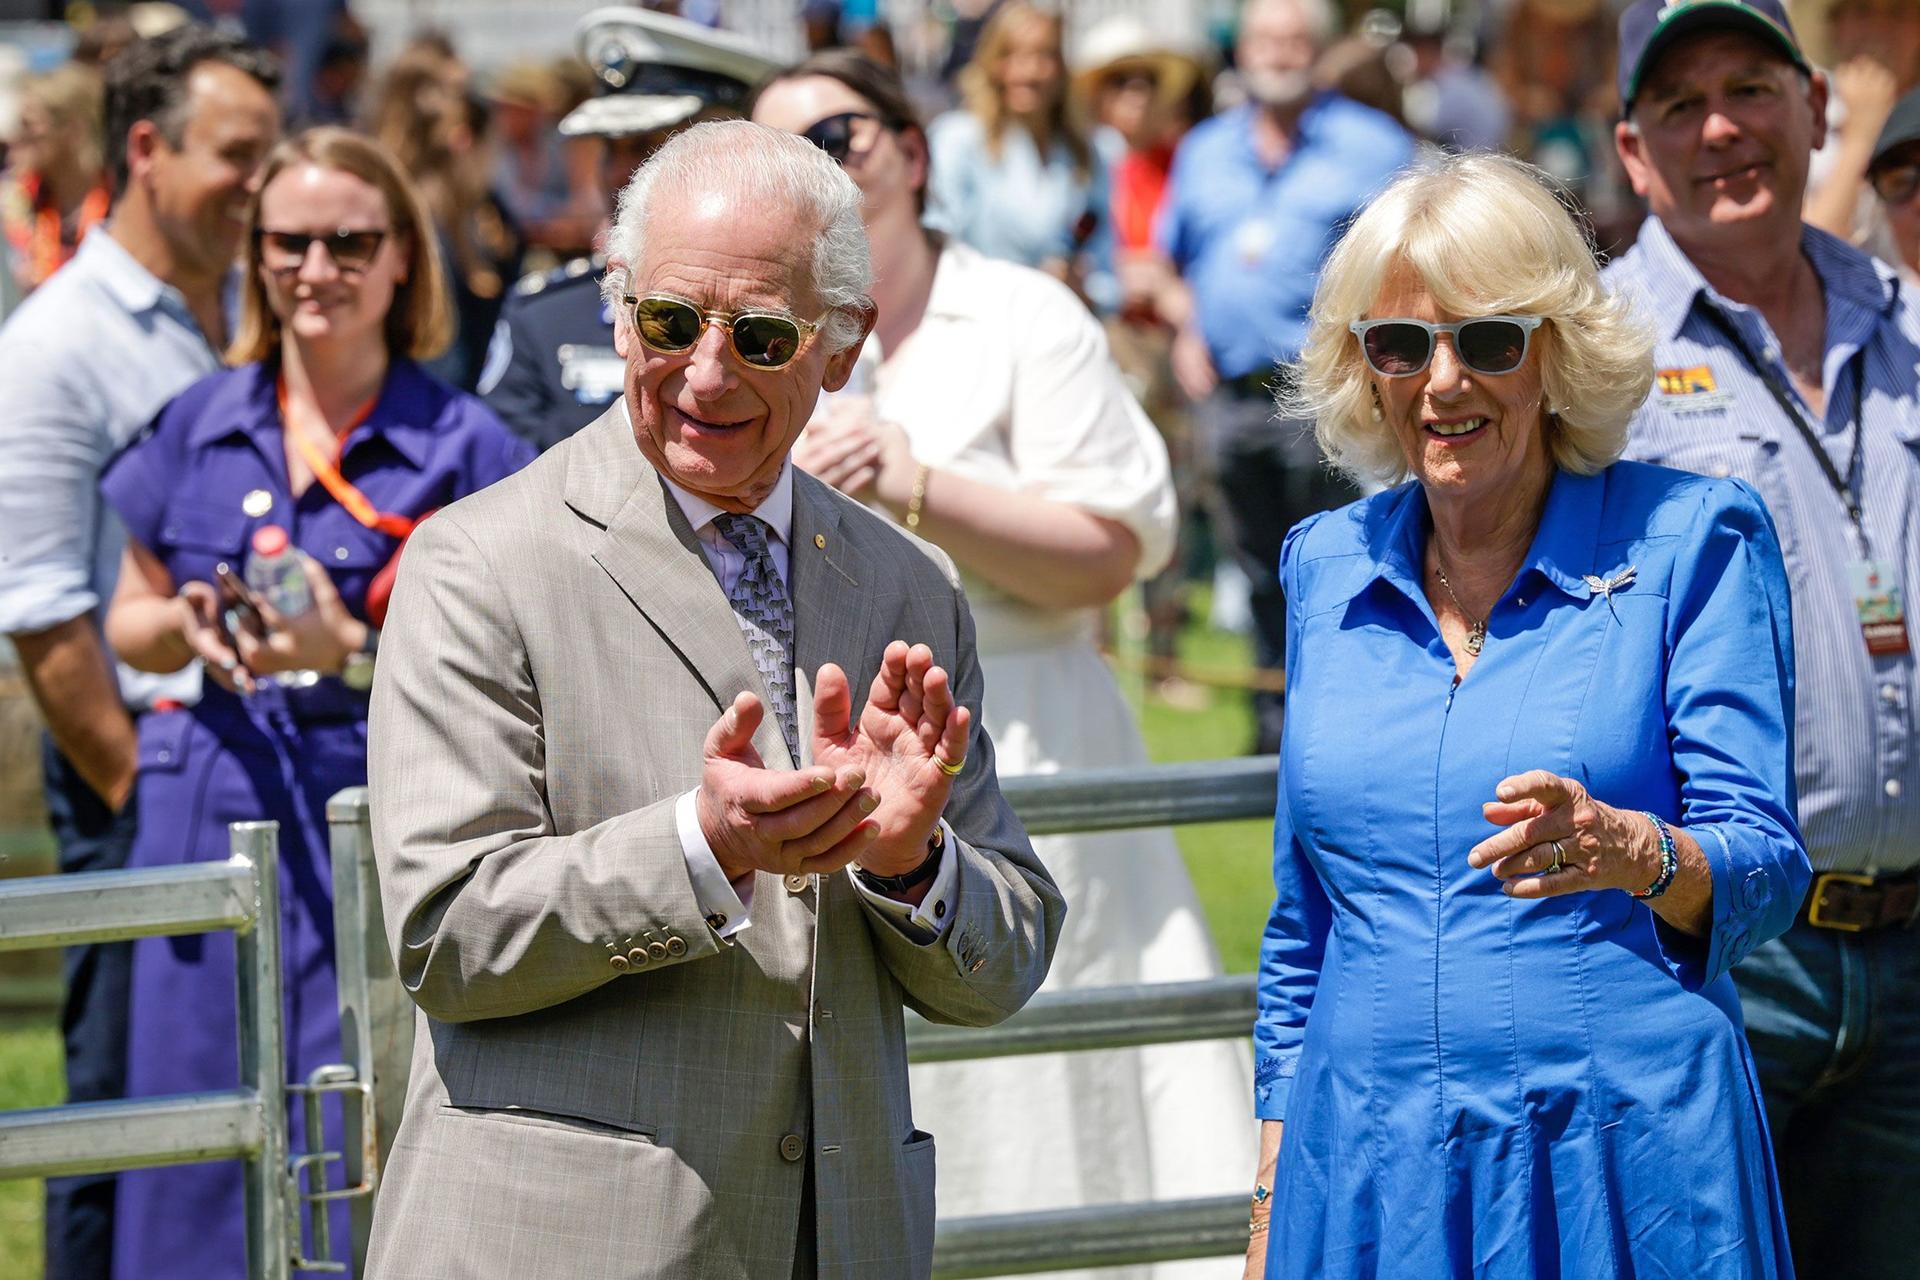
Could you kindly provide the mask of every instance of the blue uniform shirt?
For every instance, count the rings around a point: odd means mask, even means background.
[[[1658,332],[1656,389],[1634,419],[1629,455],[1693,471],[1743,479],[1763,495],[1779,533],[1794,601],[1795,644],[1800,673],[1796,737],[1801,822],[1815,869],[1888,874],[1920,865],[1920,756],[1915,749],[1915,655],[1871,656],[1862,637],[1849,570],[1859,556],[1847,511],[1806,443],[1741,352],[1706,314],[1715,305],[1737,325],[1748,350],[1765,358],[1796,399],[1775,338],[1760,313],[1716,295],[1657,219],[1648,219],[1634,248],[1607,270],[1612,287],[1629,295]],[[1856,407],[1865,433],[1857,486],[1871,555],[1894,574],[1904,591],[1910,643],[1920,644],[1914,612],[1920,569],[1920,310],[1886,267],[1829,235],[1806,227],[1802,249],[1823,283],[1827,313],[1823,387],[1827,412],[1819,420],[1800,402],[1836,472],[1844,476],[1853,458]]]
[[[159,558],[177,582],[214,580],[219,562],[242,570],[254,530],[268,523],[286,528],[292,543],[327,569],[349,610],[364,619],[367,588],[400,548],[398,538],[363,526],[316,481],[295,500],[290,491],[273,365],[251,364],[197,381],[165,407],[145,433],[107,466],[100,488],[131,536]],[[340,460],[340,471],[382,512],[415,518],[507,476],[531,460],[533,449],[510,434],[484,404],[439,382],[409,360],[394,360],[373,411],[346,437]],[[363,717],[367,696],[331,678],[286,695],[296,715]],[[210,685],[206,697],[211,702],[234,697]]]
[[[1220,114],[1191,130],[1178,149],[1156,232],[1159,242],[1190,287],[1202,331],[1220,376],[1232,379],[1296,358],[1306,333],[1308,312],[1322,263],[1366,201],[1414,156],[1414,139],[1390,117],[1335,93],[1319,96],[1302,114],[1293,151],[1273,171],[1266,168],[1253,146],[1251,105]]]
[[[603,413],[624,388],[625,363],[614,348],[614,316],[600,295],[604,258],[578,258],[548,272],[524,278],[502,309],[477,390],[514,433],[542,451],[569,437]]]

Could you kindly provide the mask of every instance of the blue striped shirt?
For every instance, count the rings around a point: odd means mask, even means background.
[[[1914,750],[1915,655],[1869,656],[1855,606],[1850,567],[1859,558],[1846,505],[1764,382],[1705,308],[1717,306],[1796,400],[1838,474],[1845,477],[1854,455],[1856,405],[1864,432],[1856,485],[1871,555],[1896,573],[1905,594],[1910,643],[1920,643],[1913,594],[1920,585],[1920,311],[1886,267],[1824,232],[1803,228],[1803,249],[1822,283],[1827,307],[1823,375],[1825,416],[1815,415],[1793,389],[1777,340],[1761,313],[1718,296],[1656,218],[1647,219],[1635,247],[1606,270],[1611,287],[1630,295],[1657,333],[1655,389],[1634,419],[1627,456],[1707,474],[1745,479],[1763,495],[1778,529],[1791,584],[1797,669],[1796,759],[1800,823],[1816,871],[1897,872],[1920,864],[1920,763]]]

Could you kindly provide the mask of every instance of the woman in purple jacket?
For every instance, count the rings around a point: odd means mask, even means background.
[[[138,795],[142,821],[130,865],[147,867],[226,858],[228,822],[268,818],[280,823],[288,1079],[340,1058],[325,802],[339,789],[366,783],[367,706],[385,597],[404,537],[424,515],[521,467],[533,456],[481,403],[432,379],[414,362],[444,347],[451,329],[431,227],[409,182],[379,144],[344,130],[318,127],[285,142],[268,159],[251,206],[235,366],[189,387],[103,474],[103,495],[125,524],[129,543],[105,627],[117,654],[135,668],[166,672],[199,661],[208,679],[197,706],[160,705],[140,720]],[[231,934],[145,939],[135,945],[127,1090],[135,1097],[237,1086],[234,954]],[[200,1280],[245,1274],[241,1171],[232,1161],[124,1174],[113,1262],[121,1278]],[[243,601],[231,577],[285,542],[276,589]],[[341,1150],[336,1116],[312,1139],[292,1114],[294,1148]],[[351,1240],[343,1204],[334,1205],[333,1240]]]

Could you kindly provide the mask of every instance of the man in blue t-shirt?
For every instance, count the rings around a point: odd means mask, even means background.
[[[1321,264],[1359,209],[1413,156],[1414,140],[1394,119],[1336,93],[1315,91],[1312,71],[1319,52],[1335,28],[1328,0],[1252,0],[1241,13],[1235,60],[1248,101],[1194,128],[1177,153],[1157,231],[1158,243],[1181,278],[1159,297],[1161,313],[1178,327],[1172,353],[1175,375],[1197,406],[1198,447],[1216,536],[1250,578],[1256,659],[1262,668],[1284,668],[1285,608],[1276,573],[1281,542],[1295,520],[1357,496],[1357,491],[1323,465],[1308,424],[1274,419],[1273,401],[1281,366],[1297,358]],[[1279,694],[1255,694],[1257,752],[1278,750],[1281,714]]]

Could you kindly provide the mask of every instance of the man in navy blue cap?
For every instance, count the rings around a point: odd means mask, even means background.
[[[780,66],[736,36],[668,15],[630,8],[609,8],[588,13],[576,27],[576,46],[594,71],[603,93],[582,104],[560,122],[559,131],[569,137],[602,137],[606,142],[601,174],[609,194],[623,189],[634,170],[677,130],[700,119],[737,115],[749,91]],[[598,252],[520,279],[503,308],[477,385],[481,395],[514,432],[544,451],[600,416],[623,388],[625,363],[614,349],[614,322],[599,287],[607,262]]]
[[[1796,927],[1752,953],[1735,973],[1768,1110],[1799,1274],[1823,1277],[1913,1277],[1909,1222],[1920,1193],[1920,807],[1920,756],[1913,721],[1919,694],[1908,600],[1920,581],[1920,314],[1884,265],[1801,221],[1811,152],[1824,138],[1828,85],[1808,64],[1779,0],[1638,0],[1620,18],[1618,154],[1651,212],[1633,249],[1609,268],[1610,284],[1634,298],[1657,332],[1655,391],[1634,420],[1630,456],[1749,482],[1766,501],[1780,535],[1791,582],[1797,671],[1795,743],[1800,822],[1817,874]],[[1715,918],[1760,890],[1715,873]]]

